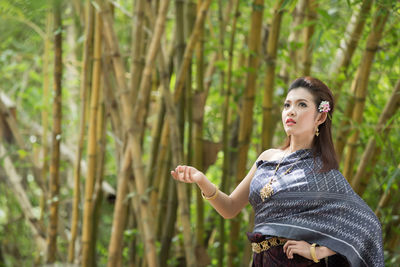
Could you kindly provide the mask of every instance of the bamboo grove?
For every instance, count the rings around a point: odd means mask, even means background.
[[[144,0],[122,1],[96,0],[10,1],[0,0],[0,182],[0,266],[38,266],[42,265],[73,266],[249,266],[252,252],[244,234],[252,229],[252,212],[250,206],[234,219],[224,220],[203,200],[197,187],[175,182],[169,171],[179,164],[192,165],[201,170],[228,195],[243,178],[259,153],[271,147],[280,147],[285,137],[280,121],[281,107],[290,82],[297,77],[311,75],[325,81],[334,93],[338,108],[332,121],[335,147],[340,159],[340,169],[354,189],[375,211],[383,224],[386,266],[397,266],[400,262],[400,193],[400,126],[399,114],[400,100],[400,3],[394,0],[320,0]]]

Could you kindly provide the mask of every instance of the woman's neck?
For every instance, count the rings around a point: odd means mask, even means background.
[[[313,135],[310,139],[309,137],[303,138],[292,136],[290,138],[290,144],[288,148],[287,149],[289,153],[292,153],[298,150],[303,149],[309,149],[312,147]]]

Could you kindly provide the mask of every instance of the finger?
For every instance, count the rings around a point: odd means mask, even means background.
[[[191,174],[192,174],[192,168],[190,168],[188,173],[188,177],[191,182],[193,181]]]
[[[288,247],[292,245],[296,245],[297,243],[297,241],[295,240],[287,240],[284,245],[283,248],[284,246],[284,252],[286,251]]]
[[[297,244],[292,244],[287,247],[287,251],[286,254],[289,259],[292,259],[293,257],[294,251],[298,251],[298,247]]]
[[[177,169],[178,173],[183,171],[184,167],[185,166],[179,165],[178,165]]]
[[[292,246],[289,246],[286,251],[286,256],[290,259],[291,252],[292,248]]]
[[[289,259],[293,259],[294,255],[294,254],[298,254],[299,249],[297,247],[291,246],[289,251],[288,254],[287,253]]]
[[[185,181],[185,174],[184,176],[185,172],[184,174],[185,170],[185,166],[179,166],[178,172],[178,176],[181,181]]]
[[[185,170],[185,180],[189,182],[191,182],[190,177],[190,167],[187,167]]]
[[[176,176],[175,171],[172,170],[171,172],[171,176],[175,179],[176,179]]]

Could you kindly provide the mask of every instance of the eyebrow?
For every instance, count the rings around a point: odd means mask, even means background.
[[[306,99],[299,99],[294,102],[306,101],[304,102],[310,102]],[[285,102],[293,102],[290,100],[285,100]]]

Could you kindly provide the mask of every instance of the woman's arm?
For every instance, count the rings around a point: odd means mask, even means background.
[[[208,180],[206,176],[195,168],[190,166],[183,166],[179,165],[174,171],[171,171],[171,175],[178,181],[189,183],[196,183],[203,193],[205,197],[212,197],[209,201],[210,203],[220,215],[227,219],[235,217],[246,205],[248,201],[250,183],[256,170],[256,165],[255,162],[246,176],[242,181],[229,196],[221,191],[217,192],[217,187]],[[260,155],[258,159],[266,159],[266,151]],[[215,198],[213,197],[217,194]]]
[[[283,249],[289,259],[292,259],[294,254],[297,254],[311,260],[313,260],[310,249],[312,245],[305,241],[289,240],[288,240],[283,247]],[[324,246],[320,246],[315,248],[315,250],[316,258],[319,260],[332,255],[336,254],[337,253],[328,248]]]
[[[245,206],[248,202],[249,188],[252,177],[253,178],[256,168],[255,163],[250,171],[242,181],[236,188],[229,196],[221,191],[215,191],[219,190],[215,185],[210,182],[204,174],[193,167],[189,166],[179,166],[173,171],[171,171],[171,175],[177,180],[182,182],[191,183],[195,183],[198,185],[205,197],[211,197],[217,194],[215,198],[208,200],[210,203],[220,215],[226,219],[232,218],[236,216]]]

